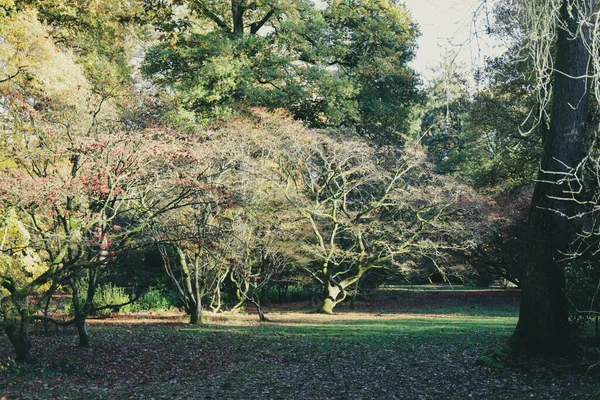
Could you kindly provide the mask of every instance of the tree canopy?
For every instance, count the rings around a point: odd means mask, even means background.
[[[418,77],[407,65],[414,56],[417,28],[404,7],[388,1],[330,1],[321,9],[310,1],[270,2],[223,1],[186,3],[192,12],[166,28],[165,40],[150,49],[146,56],[143,71],[160,86],[175,89],[175,96],[185,109],[194,111],[201,118],[226,115],[241,104],[289,109],[297,118],[317,127],[353,126],[366,137],[400,141],[400,134],[406,134],[411,107],[419,98],[417,89]],[[173,8],[171,21],[178,8]]]

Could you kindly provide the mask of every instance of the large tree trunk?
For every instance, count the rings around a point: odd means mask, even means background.
[[[345,298],[345,293],[340,300],[338,297],[341,292],[340,288],[337,286],[329,284],[331,283],[326,283],[324,287],[325,293],[325,297],[321,305],[317,311],[319,313],[332,314],[335,306]]]
[[[556,173],[565,173],[579,164],[583,158],[589,103],[589,85],[588,72],[590,55],[584,37],[570,32],[577,32],[578,23],[567,8],[585,2],[581,0],[564,0],[561,11],[561,19],[567,24],[568,31],[559,27],[556,49],[553,102],[551,110],[550,128],[544,142],[544,151],[530,211],[525,271],[522,284],[522,297],[518,324],[511,340],[511,345],[517,352],[529,354],[567,354],[572,347],[572,341],[569,333],[564,268],[561,262],[572,238],[572,224],[564,215],[574,215],[576,202],[557,199],[569,197],[570,186],[567,181],[558,182],[565,176]],[[584,30],[587,36],[588,28]]]
[[[16,356],[15,360],[18,362],[27,362],[32,359],[31,350],[31,342],[29,334],[29,326],[28,321],[24,320],[17,324],[7,324],[4,329],[12,345],[15,350]]]

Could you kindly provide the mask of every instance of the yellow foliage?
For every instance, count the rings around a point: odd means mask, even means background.
[[[0,237],[0,251],[20,252],[28,247],[31,238],[29,233],[23,223],[19,220],[14,211],[9,211],[2,217],[3,223],[1,226]]]
[[[0,90],[10,90],[15,83],[33,89],[29,92],[38,97],[32,100],[50,103],[53,109],[67,111],[73,115],[72,119],[79,122],[86,113],[85,108],[91,95],[90,86],[84,75],[83,67],[75,63],[73,55],[69,52],[58,48],[49,34],[49,28],[38,20],[35,11],[22,12],[14,17],[4,20],[0,27],[0,80],[14,75],[16,76],[0,85]]]
[[[0,0],[0,7],[11,8],[9,7],[14,7],[14,0]]]
[[[48,265],[42,261],[39,255],[30,245],[31,236],[23,223],[14,211],[8,211],[4,215],[0,215],[1,224],[0,225],[0,279],[8,277],[17,283],[26,283],[32,281],[48,270]]]

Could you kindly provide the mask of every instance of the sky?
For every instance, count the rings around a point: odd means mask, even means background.
[[[423,77],[424,83],[436,76],[431,69],[439,64],[445,54],[452,52],[458,52],[456,62],[464,64],[469,71],[483,65],[484,56],[498,54],[501,50],[488,36],[481,32],[485,27],[485,12],[478,12],[479,18],[474,25],[473,16],[481,4],[481,0],[405,0],[406,7],[411,13],[414,19],[419,25],[422,36],[418,40],[418,48],[416,57],[412,65]],[[477,27],[479,35],[475,35]]]

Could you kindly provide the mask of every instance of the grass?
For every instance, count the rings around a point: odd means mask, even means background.
[[[363,304],[362,310],[351,312],[343,308],[333,316],[294,311],[270,312],[271,323],[259,324],[255,315],[208,315],[206,325],[188,326],[177,316],[164,320],[130,318],[94,321],[92,327],[94,348],[81,350],[74,347],[74,337],[34,338],[39,363],[28,370],[0,372],[0,395],[9,398],[109,398],[290,399],[532,399],[594,398],[598,391],[593,377],[573,372],[558,373],[543,367],[532,368],[526,371],[512,367],[493,369],[476,365],[477,358],[486,351],[502,345],[514,329],[517,311],[514,302],[496,298],[496,304],[480,302],[473,308],[469,299],[460,298],[449,304],[446,299],[418,303],[428,307],[416,307],[412,310],[397,310],[398,304],[377,305],[383,312],[373,311]],[[11,353],[5,338],[0,338],[0,359],[6,360]]]

